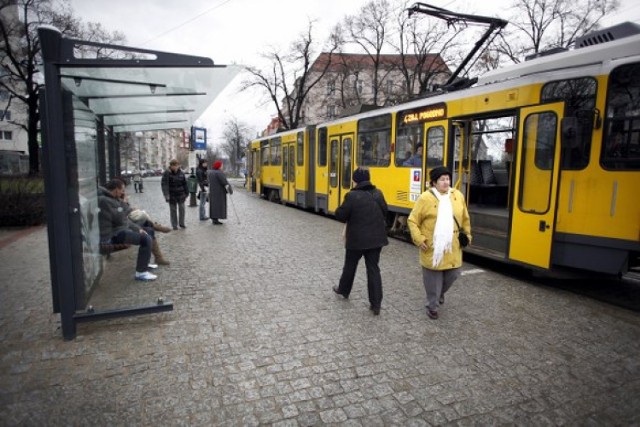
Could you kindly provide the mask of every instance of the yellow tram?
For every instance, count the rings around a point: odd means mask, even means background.
[[[638,259],[640,250],[640,26],[625,24],[580,38],[575,50],[538,57],[508,68],[496,70],[481,77],[475,86],[261,138],[251,142],[252,191],[274,200],[332,215],[351,187],[351,174],[356,167],[368,167],[374,184],[383,191],[389,207],[390,233],[406,233],[406,218],[419,194],[425,190],[429,170],[444,164],[452,170],[455,186],[465,194],[472,219],[473,245],[465,251],[545,270],[571,268],[613,274],[624,274]]]

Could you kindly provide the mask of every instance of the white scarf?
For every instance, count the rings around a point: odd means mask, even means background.
[[[436,221],[433,238],[433,267],[437,267],[443,259],[444,253],[452,253],[452,243],[454,230],[453,223],[453,211],[450,196],[450,189],[443,196],[434,187],[432,191],[439,201]]]

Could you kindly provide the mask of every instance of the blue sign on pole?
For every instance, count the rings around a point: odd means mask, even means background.
[[[207,146],[206,141],[206,129],[202,128],[192,127],[192,133],[191,137],[192,141],[192,150],[206,150]]]

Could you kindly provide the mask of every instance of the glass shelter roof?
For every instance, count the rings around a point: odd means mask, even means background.
[[[115,133],[124,132],[179,128],[189,128],[240,70],[238,66],[216,67],[151,67],[112,67],[106,64],[102,67],[94,65],[90,67],[60,67],[61,84],[85,103],[97,115],[103,117],[105,126],[112,126]]]

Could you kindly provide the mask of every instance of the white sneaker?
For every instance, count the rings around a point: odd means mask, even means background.
[[[157,279],[157,276],[149,272],[136,272],[135,275],[135,280],[144,281],[152,281]]]
[[[154,264],[150,263],[148,264],[148,268],[152,269],[156,269],[158,268],[158,264]]]

